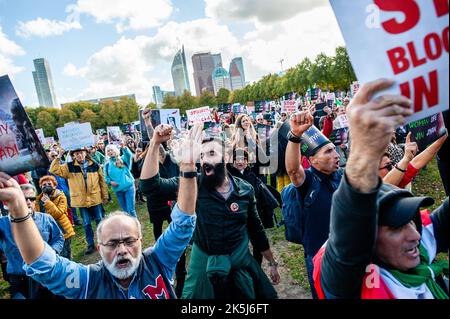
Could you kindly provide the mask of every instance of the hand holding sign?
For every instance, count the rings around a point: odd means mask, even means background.
[[[314,119],[310,112],[308,111],[301,111],[291,115],[290,121],[289,123],[293,134],[299,137],[307,130],[313,125]]]

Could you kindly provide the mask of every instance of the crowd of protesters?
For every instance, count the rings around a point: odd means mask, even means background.
[[[328,102],[323,95],[316,100],[299,103],[296,110],[289,111],[271,103],[263,113],[220,113],[214,108],[211,119],[215,126],[193,125],[176,138],[174,128],[164,124],[153,127],[150,118],[151,110],[144,110],[144,124],[150,141],[141,140],[142,134],[126,134],[118,144],[108,144],[107,136],[99,136],[98,142],[90,147],[66,151],[56,143],[46,150],[51,166],[30,172],[28,178],[22,174],[12,177],[0,172],[0,196],[4,217],[0,217],[0,243],[3,278],[9,282],[11,298],[116,298],[273,299],[278,297],[273,285],[280,283],[278,265],[264,229],[282,225],[276,218],[275,210],[283,205],[281,193],[297,196],[304,217],[301,240],[312,298],[449,298],[440,277],[449,267],[434,261],[437,252],[448,252],[448,199],[432,214],[418,209],[429,204],[431,199],[413,197],[410,185],[421,170],[436,156],[444,187],[448,195],[448,166],[444,162],[448,149],[447,133],[420,153],[415,142],[398,127],[408,114],[408,100],[398,97],[389,103],[382,99],[372,102],[369,97],[390,83],[379,81],[364,85],[355,97],[343,96],[319,110],[315,106]],[[72,261],[71,240],[77,231],[84,231],[86,243],[85,255],[100,251],[101,261],[92,268]],[[138,202],[146,203],[156,245],[150,250],[143,250],[141,225],[136,209]],[[367,265],[377,265],[383,284],[382,290],[367,289],[362,282]],[[69,268],[80,273],[81,286],[71,290],[64,284]],[[122,212],[107,212],[103,206],[116,197]],[[190,263],[186,264],[186,248],[192,244]],[[263,257],[269,263],[268,274],[262,270]],[[425,273],[427,267],[434,270],[431,276]],[[392,243],[392,232],[400,238]],[[163,232],[164,220],[170,226]],[[448,128],[448,114],[443,115]],[[381,109],[388,110],[377,117]],[[375,109],[372,113],[363,107]],[[348,127],[341,123],[348,120]]]

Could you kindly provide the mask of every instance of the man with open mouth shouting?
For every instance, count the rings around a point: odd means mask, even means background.
[[[202,126],[195,126],[189,133],[188,140],[192,141],[190,148],[194,158],[198,152],[201,171],[199,182],[199,192],[196,202],[196,209],[198,217],[193,239],[193,244],[189,270],[182,297],[190,299],[206,299],[213,298],[220,299],[239,298],[243,299],[266,298],[277,298],[277,294],[271,283],[249,251],[249,239],[270,263],[270,276],[274,284],[279,283],[280,277],[277,270],[277,264],[274,259],[260,219],[257,212],[254,191],[250,184],[239,178],[232,177],[225,169],[225,164],[231,160],[225,149],[225,141],[216,137],[202,138]],[[172,128],[161,124],[155,130],[141,174],[141,190],[145,193],[156,193],[170,200],[175,199],[181,177],[195,177],[198,173],[181,169],[180,177],[165,179],[160,177],[158,171],[158,149],[160,144],[170,140]],[[183,149],[177,139],[171,142],[174,158],[181,158],[179,153]]]
[[[97,227],[98,250],[103,260],[97,264],[88,266],[76,263],[58,255],[43,240],[28,208],[25,199],[16,181],[5,173],[0,172],[0,201],[6,202],[9,208],[11,225],[15,241],[25,262],[24,269],[27,275],[48,288],[55,294],[74,299],[169,299],[177,297],[170,284],[178,260],[190,241],[195,227],[196,218],[195,211],[195,200],[197,196],[197,184],[195,178],[187,177],[180,177],[177,202],[172,212],[172,222],[152,248],[143,251],[141,225],[137,219],[123,212],[113,213],[103,220]],[[172,148],[181,147],[177,153],[181,171],[188,174],[195,171],[195,159],[190,151],[187,157],[184,153],[188,149],[191,141],[181,140]]]

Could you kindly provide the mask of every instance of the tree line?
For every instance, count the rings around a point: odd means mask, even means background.
[[[188,91],[177,97],[165,95],[163,108],[170,109],[180,109],[181,114],[190,109],[203,106],[215,107],[220,104],[231,103],[238,103],[245,104],[250,101],[275,100],[282,98],[285,94],[295,92],[300,95],[304,95],[309,87],[315,85],[325,91],[348,90],[351,83],[357,79],[352,67],[345,47],[336,47],[334,56],[328,56],[322,52],[312,61],[306,57],[296,66],[287,70],[284,74],[268,74],[258,81],[251,84],[240,90],[230,91],[223,88],[219,90],[217,96],[207,91],[203,92],[200,97],[195,97]],[[56,136],[56,127],[62,127],[66,123],[74,121],[85,122],[90,122],[94,130],[108,126],[115,126],[120,125],[138,120],[138,112],[139,106],[134,100],[124,97],[118,102],[108,101],[97,104],[82,102],[68,103],[61,109],[41,107],[37,108],[25,108],[34,126],[43,129],[46,136]],[[156,108],[155,104],[151,103],[146,106]]]

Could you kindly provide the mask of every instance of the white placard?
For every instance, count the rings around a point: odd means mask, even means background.
[[[181,119],[180,110],[178,109],[161,109],[159,110],[160,114],[161,124],[168,124],[175,128],[176,129],[180,130],[181,128]]]
[[[207,106],[206,107],[202,107],[194,109],[188,110],[186,112],[188,119],[188,125],[192,126],[193,125],[197,123],[202,123],[211,121],[211,115],[210,108],[211,107]]]
[[[61,128],[57,128],[57,132],[58,138],[62,148],[65,150],[75,150],[94,145],[94,136],[92,132],[91,123],[87,122],[89,123],[78,124],[67,126]]]
[[[41,144],[44,145],[45,143],[45,136],[42,128],[38,129],[35,129],[36,134]]]
[[[414,114],[408,118],[407,122],[418,120],[448,109],[449,103],[449,54],[448,50],[449,24],[448,1],[433,1],[427,0],[405,1],[367,0],[350,1],[346,0],[330,0],[333,9],[346,43],[349,55],[360,85],[381,78],[391,78],[395,80],[395,84],[390,88],[382,92],[382,94],[401,94],[410,98],[413,102]]]
[[[297,109],[298,104],[296,100],[284,100],[286,101],[282,101],[282,111],[290,113],[294,113]]]
[[[108,141],[109,144],[120,145],[122,141],[122,133],[119,126],[114,126],[112,127],[107,127],[107,131]]]

